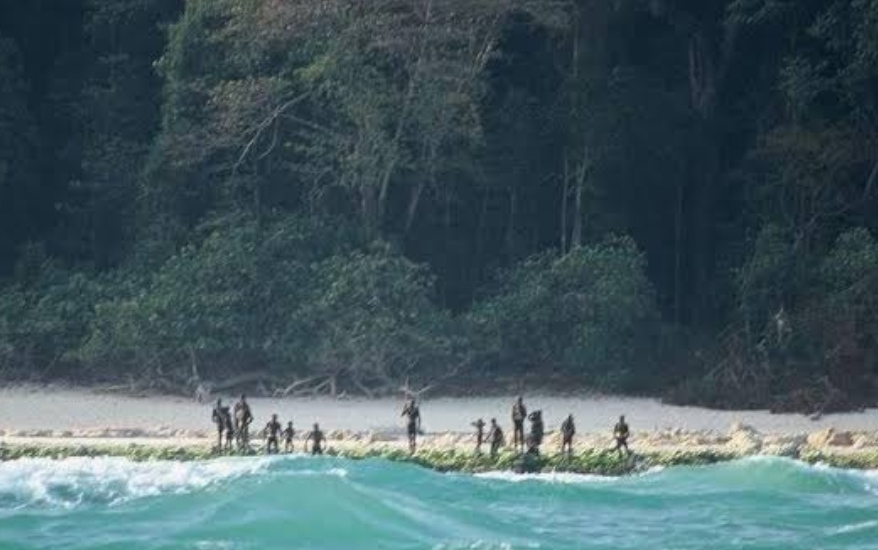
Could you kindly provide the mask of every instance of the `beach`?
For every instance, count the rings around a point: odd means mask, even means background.
[[[835,454],[878,453],[878,410],[828,415],[816,419],[794,414],[772,414],[766,411],[722,411],[666,405],[654,399],[605,396],[560,397],[535,395],[524,397],[529,410],[542,410],[547,432],[546,448],[552,449],[559,444],[557,429],[566,414],[574,414],[577,429],[576,446],[581,449],[604,449],[612,445],[611,427],[623,413],[632,429],[631,446],[642,452],[690,451],[713,452],[743,456],[758,454],[798,456],[809,450]],[[134,397],[79,388],[19,386],[0,389],[0,444],[108,447],[130,445],[164,447],[210,447],[216,440],[211,418],[213,402],[199,403],[191,399],[167,396]],[[300,436],[318,421],[336,449],[402,448],[404,444],[404,421],[401,415],[402,399],[292,399],[248,397],[255,417],[255,434],[274,412],[284,424],[291,419]],[[422,448],[463,450],[473,448],[471,421],[496,417],[511,438],[509,411],[515,396],[492,398],[425,398],[420,401],[423,424]],[[230,406],[238,396],[220,396]]]

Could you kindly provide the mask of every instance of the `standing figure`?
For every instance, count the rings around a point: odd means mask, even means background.
[[[412,398],[405,405],[401,415],[407,417],[407,433],[410,453],[414,454],[416,450],[416,441],[417,435],[420,430],[421,417],[420,414],[419,409],[414,398]]]
[[[521,396],[518,396],[512,407],[513,437],[513,445],[518,451],[519,447],[523,451],[525,443],[524,430],[524,422],[527,417],[527,410],[524,404]]]
[[[562,453],[567,452],[568,456],[572,454],[572,444],[575,433],[575,427],[573,415],[571,414],[562,422],[561,429],[562,440],[561,451]]]
[[[212,412],[212,421],[216,424],[217,430],[217,449],[221,451],[223,444],[223,437],[226,427],[225,419],[223,413],[223,408],[221,399],[217,399],[215,406]]]
[[[234,423],[231,412],[228,407],[223,407],[222,410],[225,427],[225,450],[232,450],[233,446],[233,442],[236,434],[235,433]]]
[[[491,418],[490,429],[488,433],[488,439],[490,443],[490,454],[491,458],[496,458],[500,447],[505,444],[505,438],[502,430],[497,423],[495,418]]]
[[[531,423],[530,433],[529,434],[527,444],[527,452],[533,454],[539,454],[539,448],[543,439],[545,430],[540,410],[534,410],[528,417]]]
[[[308,450],[308,442],[312,441],[311,454],[314,455],[323,455],[323,449],[322,445],[326,438],[316,422],[311,432],[306,437],[304,444],[304,449],[306,453]]]
[[[246,401],[246,397],[242,394],[239,402],[235,404],[234,410],[235,430],[238,437],[238,444],[240,451],[249,447],[249,426],[253,420],[253,416],[249,405]]]
[[[632,453],[628,447],[627,441],[630,434],[630,430],[625,420],[624,415],[621,415],[619,421],[614,427],[613,434],[616,441],[616,446],[614,450],[618,452],[621,458],[623,447],[629,458]]]
[[[293,438],[295,433],[293,427],[292,421],[290,421],[287,426],[282,433],[284,439],[285,447],[285,453],[289,453],[293,452]]]
[[[277,419],[277,414],[272,414],[271,420],[267,424],[263,431],[263,435],[267,436],[267,440],[265,449],[267,454],[278,453],[279,451],[279,445],[278,436],[282,427],[280,423]]]
[[[476,428],[476,453],[481,455],[481,447],[483,443],[484,439],[484,432],[485,422],[480,418],[471,424],[471,425]]]

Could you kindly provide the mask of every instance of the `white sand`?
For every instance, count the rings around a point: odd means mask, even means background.
[[[11,431],[50,430],[54,432],[113,428],[146,431],[172,435],[176,431],[212,431],[210,416],[212,403],[199,404],[191,400],[169,397],[140,398],[96,393],[88,389],[0,388],[0,429],[8,435]],[[792,435],[808,433],[828,428],[851,431],[873,431],[878,429],[878,408],[859,413],[827,415],[815,422],[802,415],[776,415],[763,411],[732,412],[664,405],[653,399],[590,396],[579,398],[536,396],[524,396],[529,410],[542,409],[547,429],[555,429],[569,412],[575,415],[578,433],[607,432],[621,413],[625,415],[634,432],[673,430],[726,433],[734,422],[741,422],[765,433]],[[300,430],[318,421],[325,430],[337,429],[397,433],[402,431],[401,400],[266,399],[253,397],[250,402],[259,427],[274,413],[283,421],[292,420]],[[513,400],[511,396],[503,398],[424,398],[421,403],[424,429],[428,432],[471,432],[470,424],[474,419],[495,417],[508,428],[510,408]],[[229,406],[237,399],[232,396],[222,396]]]

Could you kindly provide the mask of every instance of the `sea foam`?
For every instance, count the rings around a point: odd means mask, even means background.
[[[60,460],[37,458],[0,463],[0,508],[18,508],[30,506],[45,506],[69,508],[88,503],[118,504],[134,499],[167,494],[181,494],[206,488],[221,482],[265,471],[271,463],[270,458],[225,459],[197,462],[160,461],[152,462],[135,462],[124,458],[101,457],[97,458],[71,458]]]

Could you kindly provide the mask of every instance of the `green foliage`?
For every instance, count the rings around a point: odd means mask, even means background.
[[[37,130],[32,119],[27,102],[27,84],[23,77],[23,69],[20,54],[14,42],[8,39],[0,31],[0,259],[11,257],[19,240],[28,239],[32,223],[27,217],[26,211],[34,205],[38,189],[38,175],[36,163]],[[9,263],[0,261],[0,277],[3,274]]]
[[[786,231],[775,225],[768,225],[761,230],[757,236],[752,255],[738,273],[737,280],[741,311],[746,323],[756,324],[761,327],[771,315],[795,298],[797,291],[803,287],[801,270],[792,239]]]
[[[92,362],[111,362],[129,359],[141,367],[157,361],[171,364],[195,353],[209,360],[221,369],[229,362],[244,359],[260,365],[279,363],[288,365],[302,359],[301,350],[306,334],[306,321],[298,312],[308,300],[312,278],[312,264],[350,246],[353,241],[345,236],[345,225],[292,218],[262,226],[248,219],[222,220],[202,227],[203,239],[186,247],[168,259],[154,275],[133,284],[130,292],[97,304],[97,315],[88,341],[82,350],[83,357]]]
[[[85,273],[69,273],[47,262],[42,265],[37,280],[0,289],[0,369],[29,376],[57,376],[67,371],[70,365],[76,365],[73,353],[87,335],[95,315],[95,302],[111,293],[112,284],[104,278],[89,276]]]
[[[82,360],[92,364],[128,364],[133,375],[146,376],[156,371],[176,369],[178,380],[187,381],[186,366],[191,362],[202,366],[200,375],[213,377],[243,369],[267,368],[283,376],[347,376],[363,387],[389,387],[405,375],[453,366],[450,320],[431,303],[432,282],[425,270],[403,259],[385,247],[356,248],[357,239],[339,219],[322,222],[312,219],[286,218],[263,226],[252,220],[224,220],[202,227],[204,238],[169,258],[153,276],[132,286],[134,291],[98,303],[88,340],[79,352]]]
[[[475,379],[553,372],[605,388],[663,389],[672,369],[709,404],[811,408],[867,405],[876,363],[874,258],[878,181],[878,0],[539,1],[535,0],[326,0],[74,0],[69,2],[0,2],[0,352],[4,366],[30,372],[173,381],[177,388],[199,371],[207,378],[258,368],[280,378],[320,377],[367,392],[394,386],[400,377],[438,379],[461,372]],[[597,244],[613,233],[633,239]]]
[[[309,363],[336,371],[347,372],[356,379],[388,384],[418,372],[429,373],[436,377],[451,375],[460,359],[455,357],[454,330],[447,314],[438,310],[432,301],[434,291],[432,277],[424,267],[415,265],[384,247],[365,252],[360,251],[334,256],[314,266],[311,278],[314,282],[313,294],[301,314],[306,320],[315,339],[309,348]]]
[[[549,254],[534,257],[504,274],[497,293],[474,307],[472,321],[486,340],[497,364],[520,369],[559,369],[592,379],[607,380],[629,376],[633,371],[646,372],[650,365],[650,344],[659,323],[651,286],[645,274],[645,260],[631,239],[617,238],[595,245],[578,248],[561,257]]]

